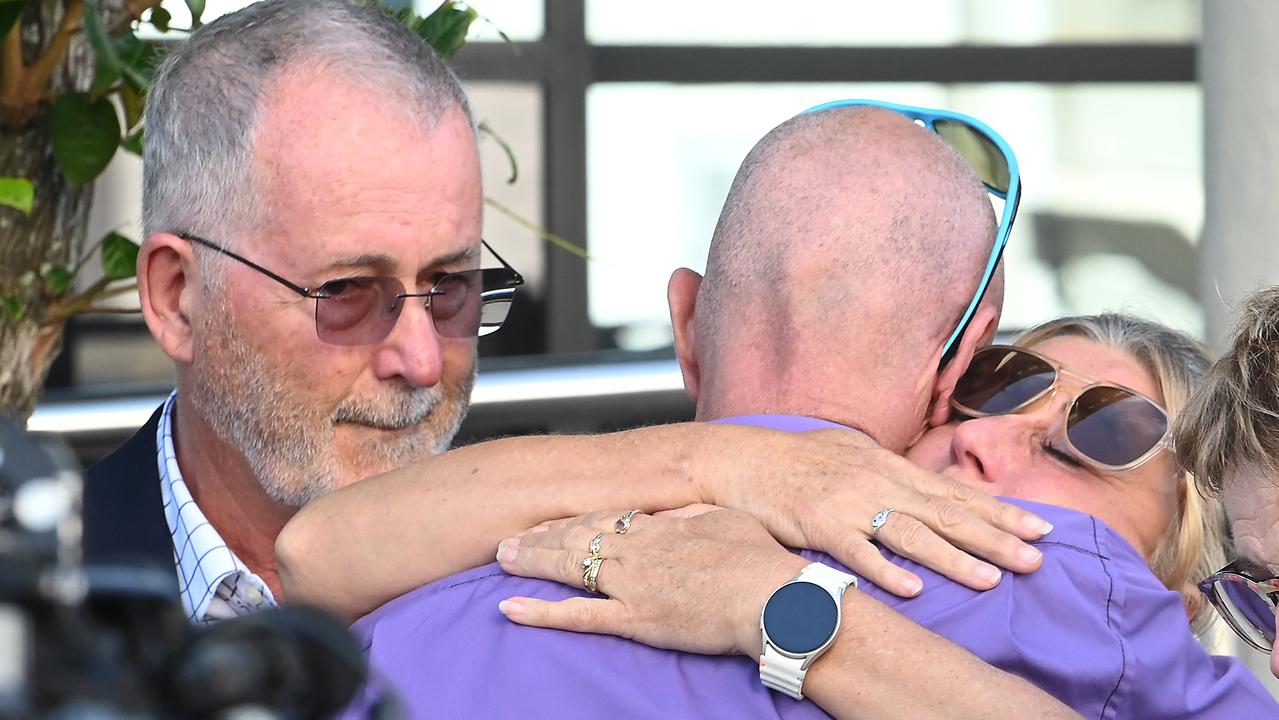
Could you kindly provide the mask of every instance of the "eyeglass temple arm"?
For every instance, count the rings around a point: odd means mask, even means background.
[[[995,257],[994,263],[989,265],[990,277],[984,277],[980,293],[973,298],[952,338],[943,354],[939,368],[945,368],[958,352],[960,343],[988,290],[991,281],[998,267],[1007,244],[1007,238],[1005,238],[1003,244],[999,247]],[[1009,232],[1015,221],[1021,197],[1020,179],[1017,191],[1014,196],[1012,210],[1008,220]]]
[[[481,240],[482,245],[495,257],[499,260],[504,269],[509,270],[514,276],[513,281],[515,285],[522,285],[524,282],[522,275],[516,270],[482,238]]]
[[[187,233],[181,233],[178,237],[197,243],[234,259],[265,275],[288,288],[303,297],[314,298],[321,297],[311,289],[300,286],[290,281],[242,256],[217,244],[195,235]]]

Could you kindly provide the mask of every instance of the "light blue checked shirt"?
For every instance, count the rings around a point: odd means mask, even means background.
[[[172,413],[176,396],[175,392],[166,400],[156,438],[157,456],[165,514],[173,541],[175,562],[182,604],[189,620],[194,623],[207,623],[250,614],[277,604],[269,587],[236,556],[194,501],[179,468],[173,443]]]

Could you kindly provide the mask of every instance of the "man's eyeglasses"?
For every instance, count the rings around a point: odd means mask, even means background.
[[[954,357],[959,339],[967,328],[989,285],[1008,239],[1017,211],[1021,193],[1019,167],[1013,150],[997,133],[977,119],[955,112],[922,108],[864,99],[849,99],[829,102],[811,108],[804,112],[816,112],[843,107],[866,106],[885,108],[897,112],[936,134],[959,153],[972,167],[988,192],[1002,204],[1001,216],[988,262],[972,299],[944,346],[942,366]]]
[[[1130,389],[1107,383],[1091,382],[1076,392],[1066,412],[1065,441],[1069,450],[1082,461],[1104,470],[1119,471],[1136,468],[1172,442],[1167,413],[1150,399]],[[984,348],[976,353],[969,368],[957,383],[951,402],[953,409],[971,418],[1017,413],[1056,389],[1061,376],[1071,374],[1059,365],[1038,353],[1020,348],[996,345]]]
[[[507,316],[517,287],[524,283],[522,276],[484,242],[480,241],[503,265],[499,268],[486,268],[440,274],[429,291],[410,293],[399,279],[386,276],[354,276],[330,280],[315,288],[301,286],[215,243],[189,233],[182,233],[180,237],[221,253],[265,275],[301,296],[316,299],[315,324],[319,340],[333,345],[354,346],[375,344],[388,336],[396,323],[406,298],[424,298],[424,304],[439,335],[452,338],[468,338],[486,335],[500,329]]]
[[[1240,561],[1235,561],[1197,584],[1200,590],[1235,633],[1251,646],[1262,652],[1271,653],[1275,640],[1276,608],[1279,604],[1279,577],[1260,577],[1244,570]]]

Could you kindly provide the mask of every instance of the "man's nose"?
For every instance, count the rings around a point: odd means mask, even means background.
[[[392,330],[382,342],[375,360],[375,373],[379,379],[386,380],[400,378],[413,387],[433,387],[441,381],[443,369],[443,357],[440,337],[436,330],[432,319],[421,298],[404,298],[400,314]]]

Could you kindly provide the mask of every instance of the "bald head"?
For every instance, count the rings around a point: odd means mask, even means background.
[[[732,414],[744,398],[759,411],[814,413],[826,406],[823,397],[837,391],[850,399],[908,391],[900,385],[933,359],[967,307],[990,253],[996,227],[988,195],[966,161],[934,134],[893,111],[854,106],[800,115],[775,128],[753,148],[736,176],[714,234],[706,275],[697,300],[698,351],[707,380],[703,383],[709,414]],[[740,387],[745,363],[765,376],[745,380],[763,386],[756,390]],[[858,388],[834,387],[836,379],[856,376]]]

